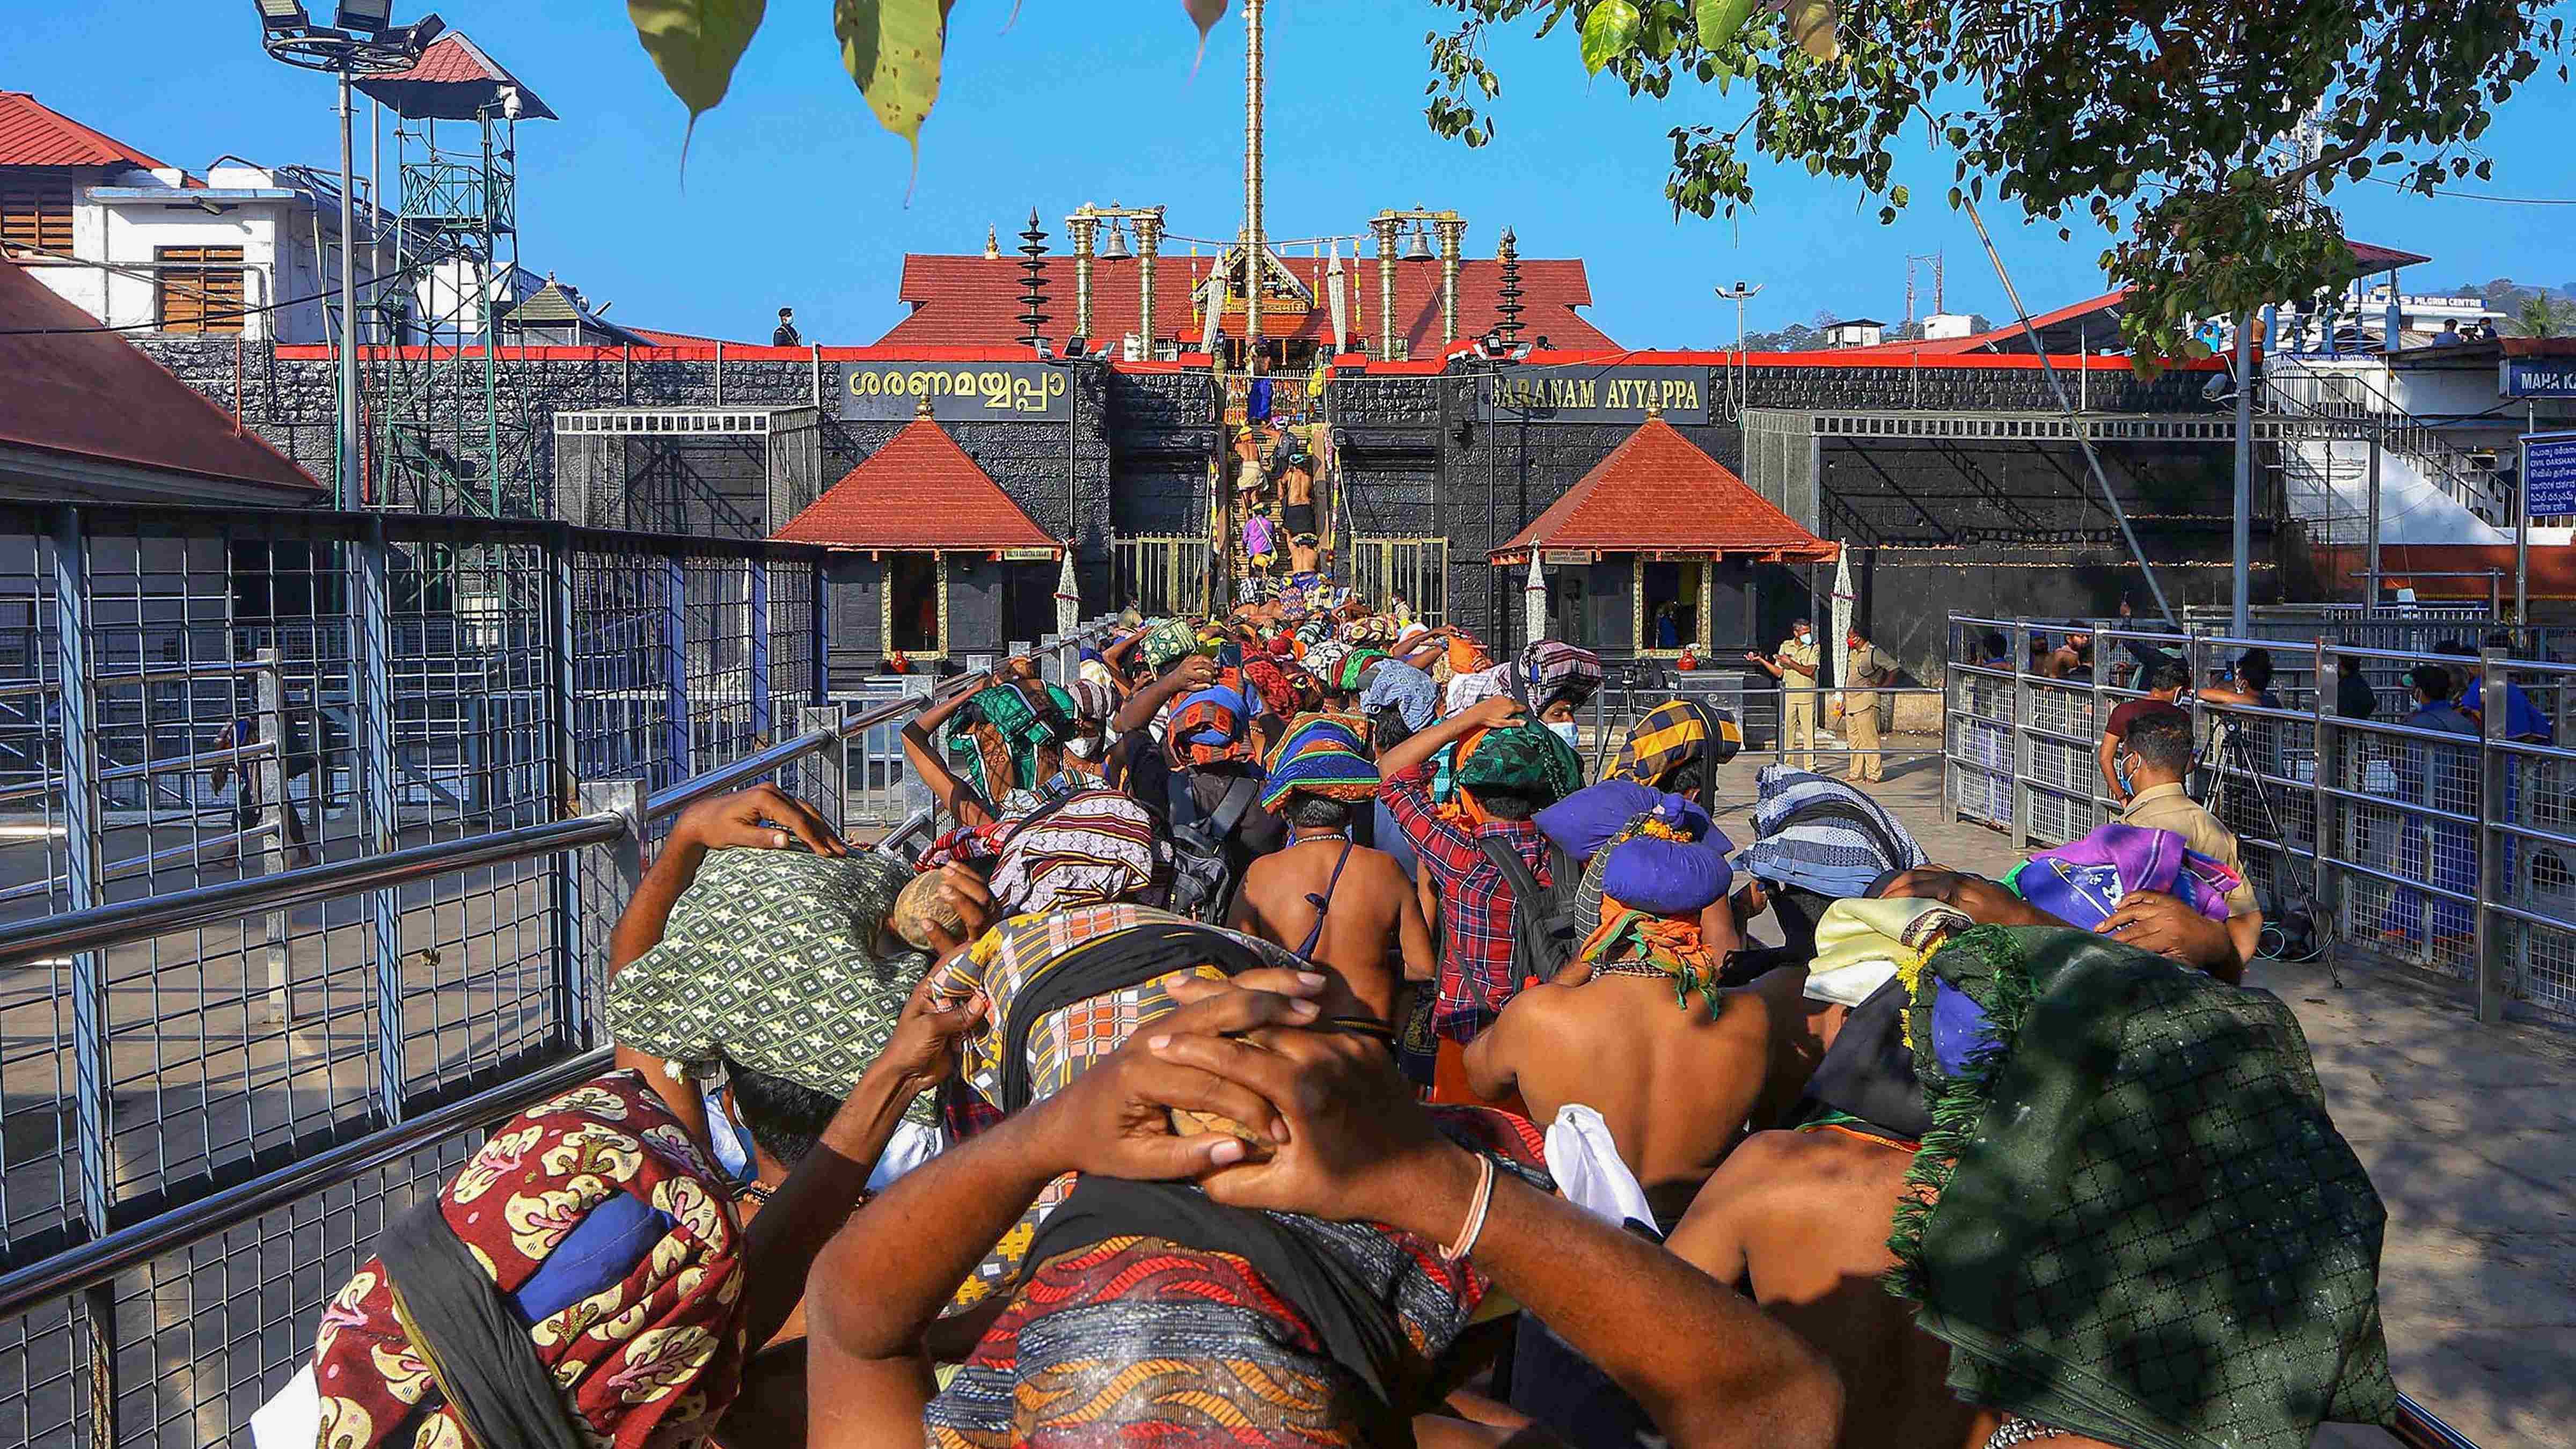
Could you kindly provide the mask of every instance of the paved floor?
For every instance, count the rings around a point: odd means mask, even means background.
[[[2408,1394],[2485,1449],[2576,1446],[2576,1037],[2576,1033],[2543,1025],[2479,1025],[2454,991],[2428,977],[2347,961],[2332,966],[2259,963],[2248,983],[2276,992],[2293,1006],[2306,1033],[2337,1125],[2365,1162],[2390,1214],[2382,1262],[2383,1309],[2397,1382]],[[1977,825],[1944,821],[1938,760],[1895,763],[1878,797],[1898,813],[1937,860],[1990,873],[2019,860],[2002,835]],[[1741,826],[1747,797],[1729,803],[1722,822]]]

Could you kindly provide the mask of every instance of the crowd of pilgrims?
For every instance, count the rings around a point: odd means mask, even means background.
[[[331,1446],[1670,1445],[2297,1449],[2326,1421],[2384,1422],[2396,1408],[2376,1301],[2382,1206],[2331,1120],[2291,1012],[2241,980],[2246,950],[2232,846],[2184,819],[2163,721],[2116,768],[2165,824],[2118,823],[1993,881],[1942,867],[1858,784],[1778,764],[1753,772],[1750,814],[1717,818],[1742,734],[1729,713],[1680,697],[1637,718],[1589,784],[1574,720],[1602,679],[1593,654],[1549,640],[1498,663],[1473,638],[1330,597],[1249,606],[1222,620],[1137,620],[1059,686],[1020,659],[944,694],[904,732],[910,764],[954,826],[909,859],[847,843],[809,806],[770,786],[701,803],[678,819],[615,929],[605,970],[616,1067],[495,1129],[449,1181],[392,1222],[322,1317],[309,1376],[263,1411],[259,1442]]]

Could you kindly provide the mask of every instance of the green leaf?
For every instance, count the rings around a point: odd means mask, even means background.
[[[688,107],[692,132],[695,120],[726,98],[733,70],[764,19],[766,0],[628,0],[627,10],[641,42],[674,95]]]
[[[1753,7],[1754,0],[1695,0],[1695,20],[1699,41],[1703,47],[1713,49],[1732,41],[1744,27]]]
[[[1784,10],[1789,36],[1809,57],[1821,63],[1834,61],[1841,53],[1836,30],[1837,12],[1833,0],[1789,0]]]
[[[952,0],[834,0],[833,27],[840,41],[844,66],[883,126],[911,143],[917,168],[920,129],[934,105],[939,91],[946,18]]]
[[[1581,33],[1581,55],[1588,73],[1597,75],[1613,58],[1630,49],[1642,19],[1632,0],[1602,0],[1584,20]]]

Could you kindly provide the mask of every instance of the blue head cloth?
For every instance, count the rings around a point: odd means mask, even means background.
[[[1676,841],[1643,834],[1610,846],[1600,877],[1603,895],[1635,909],[1665,916],[1694,916],[1728,895],[1733,875],[1722,834],[1691,841]]]
[[[1428,727],[1437,716],[1439,690],[1428,674],[1419,669],[1395,660],[1387,660],[1377,665],[1369,677],[1360,701],[1363,710],[1372,713],[1381,708],[1394,708],[1410,730],[1418,731]]]
[[[1577,861],[1586,861],[1638,816],[1653,813],[1664,823],[1699,841],[1714,832],[1714,823],[1706,810],[1686,797],[1660,792],[1628,779],[1610,779],[1586,787],[1544,808],[1534,818],[1543,833]]]

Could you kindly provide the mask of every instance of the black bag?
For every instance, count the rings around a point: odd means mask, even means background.
[[[1498,836],[1481,837],[1479,846],[1514,891],[1512,967],[1514,986],[1550,982],[1570,963],[1583,941],[1576,910],[1583,874],[1560,845],[1548,845],[1549,884],[1542,886],[1515,849]],[[1498,1011],[1498,1004],[1483,999],[1483,986],[1473,973],[1460,973],[1480,1008]]]
[[[1209,924],[1225,924],[1240,883],[1227,847],[1255,801],[1260,783],[1249,775],[1234,778],[1212,815],[1201,813],[1186,771],[1170,773],[1170,829],[1173,860],[1172,913]]]

